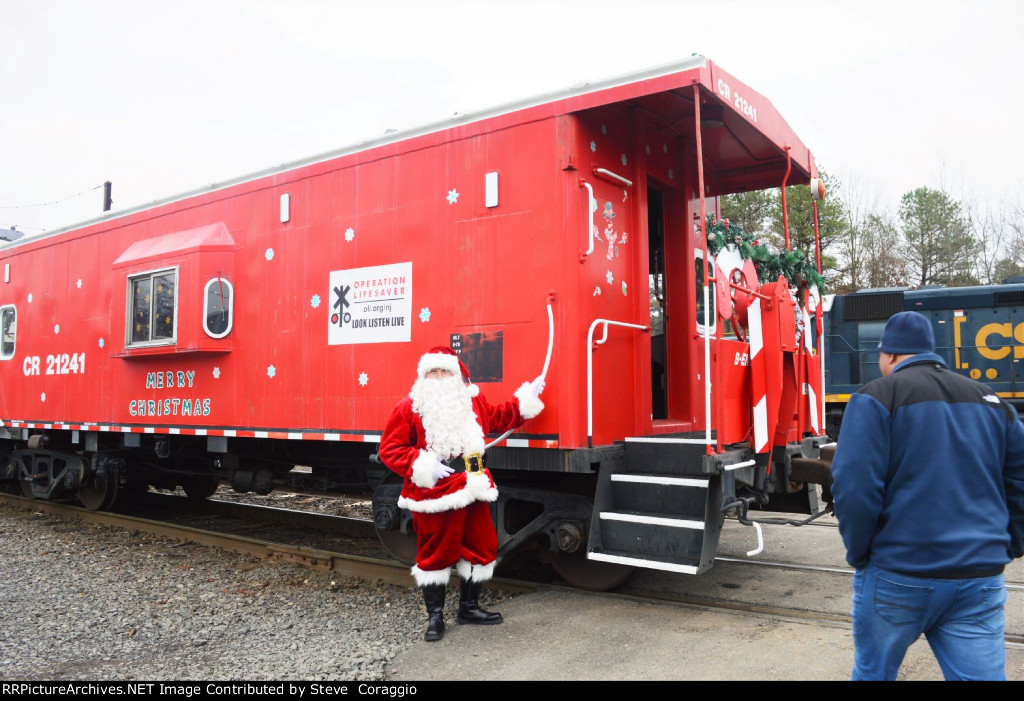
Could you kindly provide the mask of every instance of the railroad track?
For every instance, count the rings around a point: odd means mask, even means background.
[[[372,521],[367,519],[319,514],[265,506],[214,500],[188,504],[190,510],[184,514],[185,498],[151,493],[145,503],[147,517],[126,513],[91,511],[75,505],[30,499],[10,494],[0,494],[0,502],[26,509],[50,513],[64,518],[148,533],[313,569],[406,586],[410,584],[409,566],[390,558],[377,541]],[[850,627],[850,616],[817,611],[732,601],[663,591],[642,590],[625,587],[623,592],[599,592],[592,595],[631,601],[664,604],[755,615],[827,626]],[[718,561],[744,565],[845,575],[852,575],[853,569],[780,562],[722,557]],[[527,593],[542,590],[579,591],[571,587],[553,583],[494,577],[493,587],[512,592]],[[311,542],[313,531],[332,533],[326,541],[349,550],[357,542],[362,555],[286,542],[290,539]],[[1007,646],[1024,650],[1024,634],[1007,632]],[[1007,590],[1024,592],[1024,584],[1008,583]],[[273,532],[273,539],[256,535],[260,530]]]

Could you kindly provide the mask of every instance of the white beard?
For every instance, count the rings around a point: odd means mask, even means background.
[[[427,449],[436,454],[442,460],[475,453],[484,454],[484,435],[473,409],[471,391],[457,376],[436,378],[423,378],[415,381],[409,396],[413,399],[412,410],[421,417],[424,426]]]

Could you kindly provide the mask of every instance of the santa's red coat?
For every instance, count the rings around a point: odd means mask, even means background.
[[[497,490],[489,471],[485,468],[482,473],[457,472],[436,482],[424,476],[432,472],[435,457],[428,449],[426,435],[421,418],[412,409],[412,398],[406,397],[396,405],[383,432],[379,450],[379,458],[384,465],[402,477],[404,482],[399,506],[414,512],[433,513],[465,507],[475,501],[494,501],[497,497]],[[526,420],[539,414],[544,405],[529,392],[529,383],[525,383],[515,394],[515,399],[492,406],[481,393],[472,399],[474,413],[483,435],[503,432],[520,427]]]

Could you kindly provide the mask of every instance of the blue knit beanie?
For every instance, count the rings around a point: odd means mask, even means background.
[[[913,311],[899,312],[891,317],[885,326],[877,348],[882,352],[898,355],[904,355],[924,353],[930,353],[934,351],[934,334],[929,320],[922,314]]]

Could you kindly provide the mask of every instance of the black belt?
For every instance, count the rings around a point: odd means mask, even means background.
[[[441,461],[446,465],[452,468],[455,473],[464,472],[471,474],[481,473],[484,468],[483,456],[479,454],[472,454],[472,455],[456,457]]]
[[[996,576],[1004,572],[1004,566],[999,566],[985,569],[963,570],[943,570],[931,572],[910,572],[895,570],[892,571],[902,575],[917,578],[950,580],[948,579],[963,579],[984,578]]]

